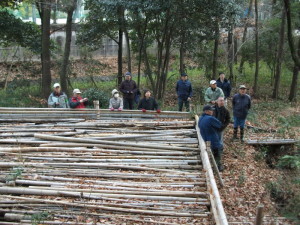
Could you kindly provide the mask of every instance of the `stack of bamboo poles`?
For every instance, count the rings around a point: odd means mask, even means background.
[[[190,119],[190,113],[180,112],[164,111],[160,113],[156,113],[156,111],[149,111],[142,113],[138,110],[111,111],[107,109],[71,109],[49,108],[8,108],[0,107],[0,123],[15,122],[32,122],[36,123],[55,122],[78,122],[86,120],[97,119],[114,120],[120,118],[132,118],[136,119],[139,118],[162,119],[166,118],[179,119]]]
[[[207,192],[205,172],[203,174],[198,144],[197,133],[194,127],[195,122],[183,118],[176,120],[127,120],[123,118],[118,120],[98,120],[94,121],[33,124],[29,123],[9,124],[0,128],[0,171],[0,220],[0,224],[141,224],[207,224],[211,219],[209,196]]]

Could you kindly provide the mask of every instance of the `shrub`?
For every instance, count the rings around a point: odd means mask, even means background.
[[[88,107],[93,107],[93,101],[98,100],[99,100],[100,107],[104,108],[108,108],[109,101],[109,97],[108,93],[104,92],[103,91],[96,88],[89,88],[84,92],[83,96],[89,99]]]
[[[286,155],[280,158],[278,164],[276,165],[280,168],[287,169],[300,169],[300,156],[298,155],[293,156],[289,155]]]

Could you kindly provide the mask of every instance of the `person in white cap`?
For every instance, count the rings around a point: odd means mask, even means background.
[[[218,98],[220,97],[224,97],[224,94],[221,88],[217,87],[217,82],[215,80],[211,80],[210,83],[210,87],[206,90],[204,98],[205,98],[205,102],[209,104],[215,105]]]
[[[74,89],[73,92],[73,96],[69,101],[70,107],[73,108],[86,108],[87,102],[88,104],[88,99],[86,98],[82,98],[81,95],[81,91],[78,89]]]
[[[68,98],[66,94],[65,93],[61,91],[61,88],[59,83],[55,83],[53,86],[53,91],[50,95],[48,99],[48,107],[53,108],[69,108]]]
[[[109,102],[109,109],[112,111],[116,110],[121,111],[123,110],[123,100],[120,96],[119,98],[119,94],[118,90],[114,89],[112,92],[112,97]]]

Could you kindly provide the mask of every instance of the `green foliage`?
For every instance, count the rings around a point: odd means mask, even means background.
[[[5,179],[7,181],[5,182],[14,181],[18,178],[21,177],[22,174],[24,169],[22,167],[19,167],[11,169],[9,174],[7,175]]]
[[[280,168],[287,169],[300,169],[300,155],[293,155],[295,156],[290,155],[286,155],[280,158],[278,164],[276,165]]]
[[[0,12],[0,45],[5,46],[17,45],[23,47],[27,48],[36,53],[40,53],[41,51],[40,42],[41,44],[41,35],[39,27],[33,23],[26,23],[19,19],[18,19],[6,9],[2,9]]]
[[[32,214],[31,219],[32,225],[38,225],[40,224],[49,217],[49,213],[47,212],[42,212],[38,213]]]
[[[99,100],[100,106],[100,107],[104,108],[108,108],[109,98],[109,96],[107,92],[103,92],[103,91],[96,88],[90,88],[85,91],[84,92],[83,96],[89,99],[89,106],[92,107],[93,107],[93,101],[95,100]]]

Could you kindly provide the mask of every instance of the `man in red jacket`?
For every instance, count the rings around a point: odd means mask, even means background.
[[[88,100],[87,98],[83,98],[81,97],[81,93],[79,89],[74,89],[73,92],[73,96],[69,101],[70,108],[86,108],[87,102],[88,104]]]

